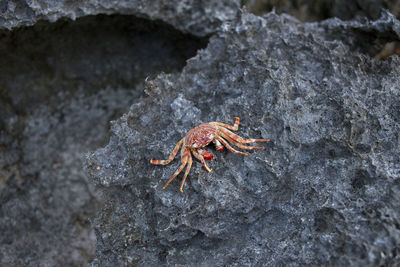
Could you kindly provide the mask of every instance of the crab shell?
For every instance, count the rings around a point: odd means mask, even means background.
[[[219,129],[215,126],[211,125],[207,123],[203,123],[192,129],[188,132],[185,138],[184,142],[184,146],[194,149],[199,149],[199,148],[207,146],[210,142],[214,140],[217,135]]]
[[[189,131],[184,139],[184,146],[192,150],[197,150],[203,156],[205,160],[212,160],[214,156],[206,150],[199,149],[206,146],[213,141],[216,143],[217,150],[219,151],[223,150],[223,147],[218,140],[215,140],[216,136],[218,136],[218,128],[215,126],[208,123],[203,123],[194,128]]]

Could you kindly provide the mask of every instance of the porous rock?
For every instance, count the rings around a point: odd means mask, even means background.
[[[97,254],[92,266],[133,264],[153,266],[159,264],[186,266],[293,266],[316,265],[362,266],[393,265],[400,263],[400,201],[399,118],[400,96],[399,89],[400,59],[395,56],[385,61],[375,61],[368,52],[368,40],[372,48],[382,35],[398,38],[398,21],[386,12],[377,22],[343,21],[334,19],[319,23],[302,23],[290,17],[271,13],[262,18],[244,12],[234,21],[224,24],[220,32],[211,38],[209,45],[190,60],[180,74],[163,74],[147,82],[146,95],[131,106],[130,111],[112,124],[110,144],[87,155],[87,169],[91,178],[104,193],[106,203],[94,223],[97,235]],[[271,139],[264,150],[253,151],[246,157],[226,151],[216,152],[212,146],[207,149],[217,156],[208,165],[214,170],[209,174],[196,159],[184,187],[184,193],[178,192],[182,173],[163,191],[162,186],[180,165],[179,157],[167,166],[150,165],[150,158],[165,159],[188,130],[203,122],[220,121],[233,124],[233,115],[242,118],[238,134],[244,137]]]
[[[274,9],[278,14],[285,13],[289,14],[303,21],[318,21],[334,17],[337,17],[343,20],[350,20],[356,17],[366,17],[370,19],[375,20],[379,18],[382,9],[387,9],[399,18],[400,13],[398,6],[399,4],[397,0],[244,0],[243,3],[249,11],[255,14],[260,15],[270,12]]]
[[[205,41],[183,33],[164,23],[120,15],[98,15],[80,18],[75,21],[63,20],[52,23],[43,21],[31,27],[24,27],[10,31],[0,30],[0,266],[83,266],[94,258],[96,237],[90,221],[102,201],[100,195],[86,175],[82,165],[84,154],[107,143],[109,132],[109,121],[121,116],[138,97],[143,95],[143,82],[147,76],[152,76],[161,71],[176,72],[184,66],[186,59],[192,57]]]
[[[91,0],[87,1],[75,0],[63,0],[59,1],[47,0],[11,0],[11,1],[0,1],[0,28],[5,28],[10,29],[20,26],[29,26],[34,24],[39,20],[47,20],[53,22],[61,18],[68,18],[75,19],[82,16],[102,14],[117,14],[134,15],[138,17],[154,20],[160,20],[173,26],[177,29],[199,36],[204,36],[213,33],[219,27],[222,22],[233,18],[239,6],[240,1],[222,0],[214,0],[198,1],[194,0],[184,1],[164,1],[160,0],[152,1],[140,1],[124,0],[120,1],[108,0]]]

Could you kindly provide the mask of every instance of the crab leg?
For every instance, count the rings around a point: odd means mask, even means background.
[[[236,140],[235,140],[228,136],[223,134],[220,135],[228,140],[228,141],[237,146],[240,148],[250,150],[261,149],[265,149],[265,147],[260,147],[248,146],[244,145]]]
[[[188,158],[190,157],[191,159],[190,152],[189,153],[189,157],[188,156],[185,150],[185,153],[183,157],[182,158],[182,162],[180,166],[176,171],[174,174],[167,182],[163,187],[164,190],[172,180],[181,172],[186,165],[188,161]]]
[[[151,164],[160,165],[166,165],[170,163],[175,157],[179,150],[179,149],[182,144],[184,140],[184,138],[182,138],[177,144],[167,160],[157,160],[151,159],[150,162]]]
[[[218,122],[210,122],[210,124],[218,126],[221,126],[235,131],[239,129],[238,128],[240,122],[240,118],[238,117],[233,117],[236,119],[234,125],[232,126],[224,123]]]
[[[189,151],[189,156],[187,164],[187,168],[186,169],[183,180],[182,180],[180,188],[180,192],[183,193],[183,187],[186,179],[190,171],[192,163],[192,158],[190,154],[190,153]]]
[[[266,142],[270,141],[270,139],[244,139],[238,135],[233,133],[232,132],[228,130],[223,128],[219,128],[221,135],[225,137],[233,140],[239,143],[245,144],[250,143],[261,141],[265,141]]]
[[[239,151],[238,151],[231,147],[228,142],[221,137],[217,137],[216,139],[220,141],[227,149],[234,153],[240,154],[242,155],[246,155],[246,156],[249,154]]]
[[[215,144],[217,151],[221,151],[225,148],[224,147],[218,140],[216,140],[211,141]]]
[[[204,167],[208,172],[210,172],[213,170],[209,168],[206,163],[204,157],[197,152],[198,151],[193,150],[192,152],[195,157],[199,160],[200,160]]]

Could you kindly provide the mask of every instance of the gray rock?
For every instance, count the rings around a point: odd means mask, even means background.
[[[38,0],[32,1],[22,0],[12,0],[0,2],[0,28],[4,28],[11,29],[20,26],[29,26],[34,24],[39,20],[46,20],[53,22],[61,18],[68,18],[75,19],[82,16],[102,14],[117,14],[134,15],[138,17],[154,20],[161,20],[185,32],[200,36],[204,36],[215,32],[222,22],[233,18],[239,7],[240,1],[236,0],[209,0],[200,2],[195,0],[183,1],[140,1],[124,0],[120,1],[108,0],[104,0],[100,1],[96,0],[85,1],[75,0],[63,0],[59,1],[47,0]]]
[[[94,223],[97,236],[97,254],[92,266],[138,265],[153,266],[161,264],[176,266],[301,266],[314,265],[363,266],[396,265],[400,263],[400,165],[399,154],[400,60],[397,56],[381,62],[374,61],[367,46],[380,41],[379,37],[398,38],[398,21],[386,12],[377,22],[329,20],[321,23],[303,23],[284,15],[269,14],[262,18],[244,12],[234,21],[223,25],[220,32],[211,38],[209,45],[190,60],[180,74],[163,74],[145,84],[148,97],[143,97],[131,106],[130,111],[112,123],[110,144],[87,155],[87,172],[104,194],[105,204]],[[246,157],[226,151],[216,152],[212,146],[208,150],[217,156],[209,164],[213,171],[208,174],[196,159],[182,193],[178,192],[182,173],[164,190],[160,189],[179,166],[179,158],[165,166],[150,165],[149,158],[165,159],[188,130],[203,122],[218,121],[233,124],[233,115],[242,119],[238,134],[244,137],[271,139],[264,150],[253,151]]]
[[[399,18],[400,12],[397,0],[243,0],[242,2],[249,12],[260,15],[270,12],[273,10],[279,14],[284,13],[289,14],[303,21],[318,21],[334,17],[344,20],[350,20],[359,17],[366,17],[373,20],[377,20],[380,17],[381,9],[388,9]]]
[[[82,170],[82,154],[102,144],[107,136],[108,120],[128,106],[133,93],[127,90],[114,90],[108,89],[86,98],[83,93],[69,100],[67,96],[59,95],[59,108],[55,110],[45,104],[36,108],[31,115],[24,119],[18,118],[24,125],[23,133],[13,143],[2,142],[8,157],[0,158],[0,175],[1,179],[0,196],[0,245],[0,265],[5,266],[58,266],[65,265],[76,266],[85,264],[93,257],[95,248],[95,235],[89,220],[99,206],[101,198]]]
[[[90,220],[101,205],[102,197],[89,180],[83,168],[83,154],[107,144],[109,135],[109,121],[128,111],[130,105],[144,93],[143,80],[160,72],[177,72],[184,66],[186,59],[192,57],[206,40],[182,33],[163,23],[140,19],[130,16],[113,16],[99,15],[80,18],[75,21],[60,20],[55,23],[41,22],[33,26],[11,31],[0,31],[0,266],[82,266],[93,259],[95,251],[95,234]]]
[[[87,95],[96,92],[101,88],[136,88],[136,84],[142,84],[147,76],[164,71],[172,72],[177,71],[184,66],[186,59],[192,57],[200,47],[205,46],[207,40],[183,33],[164,23],[151,21],[130,16],[114,16],[99,15],[80,18],[75,21],[61,20],[55,23],[41,22],[33,26],[13,31],[0,31],[0,87],[8,98],[5,102],[23,114],[29,113],[37,104],[47,100],[52,105],[52,97],[59,92],[64,92],[73,96],[76,91],[83,88]],[[142,85],[134,95],[143,95]],[[6,113],[1,110],[0,118]]]

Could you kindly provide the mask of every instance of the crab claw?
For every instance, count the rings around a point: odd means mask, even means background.
[[[212,154],[205,150],[200,150],[198,151],[200,155],[202,155],[205,160],[209,160],[210,161],[212,160],[214,156]]]

